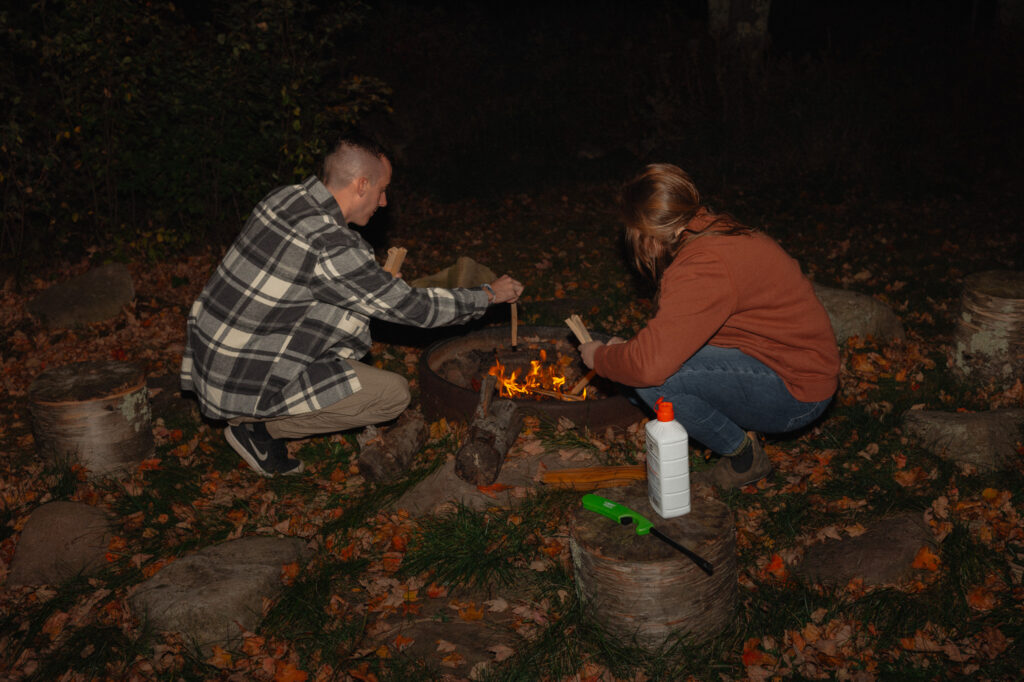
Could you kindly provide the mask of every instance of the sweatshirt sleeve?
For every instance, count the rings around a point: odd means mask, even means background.
[[[714,254],[703,252],[688,255],[683,252],[664,272],[660,287],[658,309],[655,315],[637,335],[626,343],[600,347],[595,354],[594,366],[598,374],[622,384],[637,387],[661,385],[713,336],[731,315],[736,305],[736,293],[728,269]]]

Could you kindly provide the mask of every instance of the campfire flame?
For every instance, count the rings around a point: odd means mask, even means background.
[[[540,350],[540,360],[531,360],[531,369],[520,377],[520,369],[509,371],[499,360],[488,370],[488,374],[497,378],[496,383],[500,396],[510,398],[535,397],[539,399],[550,397],[571,400],[581,400],[586,398],[587,388],[579,396],[564,392],[566,378],[556,365],[548,364],[545,350]]]

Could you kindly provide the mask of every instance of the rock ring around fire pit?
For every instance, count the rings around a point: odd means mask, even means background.
[[[511,346],[509,327],[496,327],[478,330],[463,336],[441,340],[432,344],[422,353],[419,363],[419,378],[422,408],[426,417],[432,420],[442,418],[457,421],[470,421],[479,399],[478,392],[469,387],[473,380],[479,380],[480,376],[461,376],[458,382],[449,380],[441,370],[467,355],[495,355]],[[513,399],[518,407],[525,413],[556,421],[565,416],[578,426],[596,431],[611,427],[624,427],[645,418],[644,412],[616,390],[615,384],[601,384],[600,396],[580,401],[564,401],[556,399]],[[518,331],[519,346],[527,345],[534,339],[552,343],[569,342],[574,350],[577,344],[568,328],[552,327],[520,327]],[[597,340],[606,340],[609,336],[592,332],[592,336]]]

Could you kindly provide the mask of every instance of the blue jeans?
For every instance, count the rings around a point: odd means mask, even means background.
[[[802,402],[793,397],[780,377],[770,368],[739,350],[708,345],[699,350],[673,375],[662,386],[638,388],[636,392],[643,401],[652,408],[660,396],[673,404],[675,417],[683,426],[691,439],[699,441],[719,455],[732,453],[742,444],[746,429],[764,433],[786,433],[807,425],[823,413],[832,398],[817,402]]]

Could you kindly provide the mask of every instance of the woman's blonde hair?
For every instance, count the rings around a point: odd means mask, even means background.
[[[741,234],[753,231],[725,215],[717,216],[697,233],[687,234],[681,230],[688,229],[693,218],[704,208],[699,192],[688,174],[673,164],[660,163],[649,165],[638,175],[624,185],[620,195],[620,209],[624,221],[626,242],[638,270],[656,280],[678,252],[689,241],[709,232],[724,234]]]

